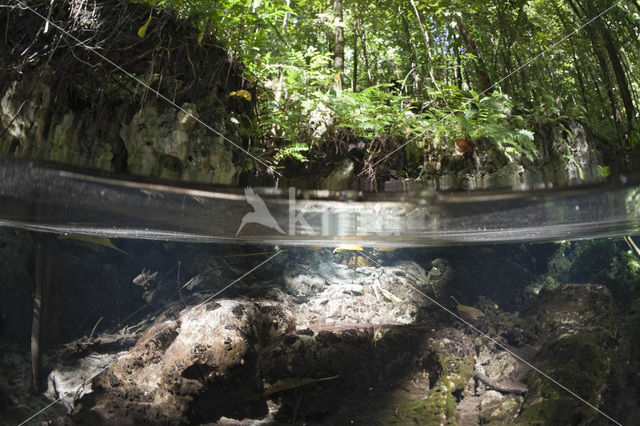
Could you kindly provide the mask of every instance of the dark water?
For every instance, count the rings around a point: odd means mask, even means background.
[[[365,194],[180,187],[131,181],[14,163],[2,167],[0,218],[0,313],[0,423],[52,424],[632,424],[639,411],[640,250],[635,246],[640,214],[636,184],[619,182],[547,192]],[[258,214],[263,206],[269,216]]]
[[[117,421],[141,422],[145,419],[193,424],[267,418],[264,424],[377,424],[416,422],[426,424],[442,416],[448,423],[497,422],[508,419],[524,422],[591,424],[613,423],[602,414],[527,366],[527,362],[623,425],[638,408],[637,388],[640,311],[640,261],[622,237],[567,242],[501,244],[395,249],[334,250],[327,248],[257,245],[208,244],[120,239],[90,241],[8,228],[1,232],[2,268],[2,411],[4,424],[18,424],[60,396],[66,396],[32,421],[111,423]],[[222,305],[215,311],[256,309],[239,321],[215,317],[214,329],[229,333],[228,352],[241,351],[238,359],[218,355],[210,370],[200,362],[175,364],[182,391],[169,393],[173,401],[151,409],[153,397],[133,394],[134,384],[113,386],[112,379],[93,378],[95,391],[81,398],[64,394],[61,372],[86,377],[115,366],[118,352],[136,353],[145,347],[144,332],[162,321],[180,318],[194,306],[216,309],[215,302]],[[43,356],[40,374],[40,392],[47,390],[47,376],[53,371],[58,389],[49,384],[48,399],[33,394],[31,364],[33,302],[37,279],[46,283],[39,341]],[[162,364],[183,330],[179,325],[167,338],[166,345],[149,349],[157,356],[129,365],[131,380],[139,380],[142,369]],[[143,271],[154,278],[142,285],[132,283]],[[279,384],[283,390],[265,396],[265,388]],[[212,347],[221,342],[204,332]],[[94,359],[91,368],[79,362],[84,359]],[[484,401],[484,411],[471,407]],[[73,415],[65,413],[75,401]],[[76,386],[89,393],[80,380]]]

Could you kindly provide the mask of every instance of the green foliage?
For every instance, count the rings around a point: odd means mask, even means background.
[[[380,135],[400,137],[407,137],[423,128],[426,124],[424,118],[412,113],[407,98],[389,90],[391,85],[376,85],[359,92],[345,91],[342,97],[334,99],[333,104],[335,113],[341,126],[353,129],[356,135],[372,139]]]
[[[437,96],[436,100],[440,104],[446,104],[448,108],[430,110],[418,123],[423,124],[428,145],[438,148],[443,152],[453,150],[455,141],[462,139],[473,141],[480,141],[488,143],[488,149],[495,149],[504,154],[511,162],[521,155],[533,162],[538,154],[538,149],[535,145],[533,132],[525,128],[526,124],[524,118],[512,113],[511,99],[506,95],[495,91],[489,96],[481,96],[474,91],[463,92],[455,86],[451,86],[440,92],[431,92],[431,96]]]
[[[303,162],[307,160],[304,154],[305,152],[309,151],[310,147],[304,144],[298,143],[279,148],[277,153],[274,158],[274,163],[277,167],[281,161],[287,157],[292,158],[300,162]]]
[[[497,148],[508,156],[512,162],[516,156],[525,155],[528,160],[532,162],[537,155],[537,149],[533,142],[534,134],[529,130],[518,127],[524,125],[522,117],[511,113],[511,101],[509,97],[499,92],[493,92],[491,96],[481,98],[474,96],[473,102],[469,103],[463,114],[458,116],[464,133],[471,139],[488,139]]]
[[[243,63],[247,78],[257,87],[257,118],[249,132],[280,159],[288,156],[302,160],[310,154],[300,147],[313,147],[335,140],[336,129],[349,128],[355,137],[387,141],[386,150],[406,144],[406,158],[417,165],[426,153],[437,158],[454,154],[456,141],[464,140],[481,146],[508,161],[537,162],[541,148],[535,145],[533,130],[545,123],[558,129],[563,121],[585,121],[596,135],[611,140],[624,140],[633,147],[640,138],[637,124],[615,122],[624,113],[620,77],[601,63],[613,59],[600,34],[607,33],[614,47],[624,53],[623,63],[631,93],[638,93],[637,80],[630,77],[640,61],[640,16],[634,6],[625,1],[583,31],[582,26],[613,3],[608,0],[585,0],[577,11],[568,2],[552,1],[443,0],[411,3],[383,0],[343,2],[344,58],[344,90],[336,94],[333,65],[335,25],[331,2],[314,0],[139,0],[159,7],[172,7],[182,16],[192,16],[200,34],[198,44],[224,44],[232,57]],[[573,152],[566,150],[558,156],[577,166]],[[578,29],[584,37],[565,37]],[[492,86],[484,92],[483,78]]]
[[[598,174],[599,176],[604,178],[608,177],[611,173],[610,167],[608,166],[597,165]]]

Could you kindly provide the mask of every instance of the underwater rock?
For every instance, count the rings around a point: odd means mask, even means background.
[[[538,322],[541,329],[540,350],[536,357],[536,365],[543,371],[595,406],[600,406],[612,369],[612,361],[619,347],[615,305],[610,293],[604,286],[587,284],[569,284],[542,293],[539,301],[531,308],[529,318]],[[539,374],[532,372],[527,381],[529,388],[519,419],[526,424],[534,423],[581,424],[592,422],[598,418],[599,413]]]
[[[525,424],[580,419],[593,420],[593,413],[501,348],[441,311],[420,293],[449,304],[449,294],[434,298],[455,282],[453,266],[440,258],[424,264],[431,266],[428,273],[415,261],[372,255],[377,261],[354,268],[345,264],[353,254],[318,250],[293,249],[290,257],[271,272],[268,279],[245,280],[232,288],[236,298],[202,302],[218,288],[235,258],[213,260],[208,256],[183,268],[194,281],[183,286],[181,299],[169,305],[158,299],[155,313],[146,313],[146,330],[139,332],[137,343],[91,382],[93,392],[80,398],[70,418],[75,422],[107,423],[242,424],[268,419],[275,424],[298,422],[382,424]],[[567,285],[543,292],[519,311],[505,312],[489,298],[477,295],[473,301],[486,315],[473,324],[551,376],[594,401],[600,401],[611,370],[610,352],[615,349],[614,303],[604,287],[595,285]]]
[[[403,262],[394,266],[353,268],[325,259],[313,267],[302,262],[291,265],[280,287],[269,290],[270,299],[221,299],[185,308],[175,303],[166,308],[137,339],[137,343],[91,382],[92,393],[71,395],[65,400],[73,411],[74,421],[94,421],[131,424],[153,418],[156,423],[185,423],[197,418],[210,421],[225,418],[263,418],[268,415],[267,400],[281,401],[283,414],[296,405],[296,389],[285,390],[267,398],[263,393],[265,388],[279,382],[304,383],[305,394],[313,396],[312,401],[298,413],[305,416],[328,415],[327,406],[337,406],[345,395],[334,391],[325,396],[320,390],[326,388],[341,389],[346,383],[365,392],[382,377],[397,374],[421,349],[420,329],[394,330],[395,326],[413,323],[425,300],[404,283],[420,289],[424,285],[425,271],[413,262]],[[81,383],[90,373],[78,369],[76,375],[64,378],[70,383]],[[59,385],[61,381],[60,367],[52,377],[57,389],[51,396],[68,393]],[[190,302],[205,297],[186,289]],[[435,373],[425,371],[426,377],[435,377]],[[245,401],[245,408],[238,408],[239,401]],[[317,259],[317,255],[311,251],[308,258]],[[457,367],[452,367],[451,374],[456,375]],[[317,380],[336,376],[335,380]],[[210,404],[213,397],[219,404]]]
[[[76,401],[85,395],[92,392],[91,382],[87,382],[85,378],[94,376],[116,360],[117,354],[91,354],[93,355],[79,359],[55,369],[49,374],[47,381],[47,390],[44,394],[49,400],[53,401],[60,399],[67,412],[71,413]]]
[[[484,351],[477,356],[474,375],[477,380],[477,386],[495,390],[503,394],[511,394],[523,396],[527,393],[527,388],[522,382],[526,371],[524,365],[522,364],[507,352],[503,351],[492,353],[488,351]]]
[[[513,424],[521,408],[523,397],[514,395],[505,395],[497,391],[489,390],[479,398],[479,405],[478,403],[479,412],[478,416],[480,424]]]
[[[448,262],[444,259],[438,258],[431,261],[431,266],[426,277],[427,287],[431,294],[435,297],[440,298],[447,294],[447,285],[450,284],[452,277],[452,269]]]
[[[95,393],[82,399],[76,417],[86,419],[98,417],[108,422],[140,423],[154,417],[159,422],[179,423],[184,421],[187,410],[198,396],[206,391],[209,383],[224,379],[232,368],[241,368],[244,363],[243,358],[251,346],[249,342],[259,319],[257,306],[250,302],[226,300],[218,300],[182,310],[174,320],[162,317],[143,333],[134,347],[120,357],[92,382]],[[269,327],[286,329],[287,325],[267,321]],[[128,410],[115,412],[112,407],[127,406]]]

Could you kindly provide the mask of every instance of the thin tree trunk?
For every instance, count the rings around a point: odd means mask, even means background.
[[[456,14],[456,19],[460,33],[464,41],[468,51],[476,57],[475,69],[480,87],[481,93],[490,93],[492,84],[487,72],[485,63],[479,53],[470,33],[462,14]]]
[[[283,87],[284,70],[281,68],[279,75],[278,81],[276,84],[276,88],[274,92],[274,99],[277,104],[280,100],[282,95]],[[284,38],[286,34],[286,27],[287,21],[289,14],[287,13],[284,15],[281,33]],[[286,6],[289,7],[290,5],[290,0],[286,0]]]
[[[602,36],[618,86],[621,98],[626,112],[628,129],[631,129],[633,123],[633,119],[635,115],[635,111],[626,76],[616,47],[607,29],[601,26],[600,32]]]
[[[424,44],[427,57],[427,63],[425,64],[427,72],[431,79],[433,84],[437,89],[437,84],[434,76],[432,64],[432,59],[430,42],[430,38],[428,33],[425,29],[422,23],[419,12],[414,1],[415,0],[410,0],[412,6],[418,23],[419,25],[420,31],[423,37]]]
[[[570,44],[572,54],[572,58],[574,67],[575,74],[579,84],[580,93],[582,100],[584,108],[589,109],[586,87],[582,73],[579,64],[580,64],[576,50],[576,46],[574,42]],[[558,16],[566,34],[570,34],[572,30],[569,24],[565,18],[558,4],[552,3],[556,14]],[[599,89],[596,84],[596,91],[599,96],[600,94]]]
[[[417,54],[414,48],[412,41],[411,34],[408,23],[403,13],[401,11],[401,17],[403,26],[403,30],[405,34],[408,49],[411,55],[411,72],[413,76],[413,80],[412,85],[413,95],[416,95],[420,93],[420,74],[416,71],[418,64]]]
[[[358,50],[357,41],[358,39],[357,30],[354,23],[353,51],[353,70],[352,87],[352,91],[355,92],[357,91],[358,63]]]
[[[357,30],[361,42],[361,46],[365,69],[367,76],[367,87],[369,87],[373,84],[372,71],[371,73],[370,62],[367,47],[366,39],[366,35],[364,29],[361,24],[361,22],[359,19],[354,22],[358,25]]]
[[[616,97],[613,89],[613,85],[609,73],[609,69],[606,61],[597,45],[593,43],[593,48],[600,67],[602,77],[609,100],[612,110],[613,116],[617,131],[619,136],[622,137],[624,133],[622,127],[622,115],[617,103]]]
[[[575,73],[579,84],[580,92],[584,107],[588,110],[588,102],[586,94],[586,90],[582,74],[579,68],[579,64],[577,56],[574,50],[573,55],[573,60]]]
[[[461,59],[458,45],[457,44],[454,46],[454,50],[456,59],[457,68],[456,66],[456,76],[458,88],[461,90],[463,89],[463,83],[464,85],[462,70],[462,63]]]
[[[629,80],[629,85],[631,92],[632,99],[634,100],[636,105],[640,102],[640,98],[638,95],[637,87],[640,87],[640,81],[636,75],[632,72],[633,65],[629,63],[628,55],[623,47],[619,50],[622,54],[623,62],[623,66],[626,74]]]
[[[599,31],[610,61],[620,92],[627,117],[628,126],[631,127],[634,113],[634,109],[625,75],[621,65],[620,60],[613,42],[606,28],[601,26]],[[611,106],[618,134],[621,138],[624,133],[622,127],[622,115],[618,105],[612,82],[609,73],[609,67],[602,53],[598,42],[592,32],[588,32],[590,42],[597,59]],[[576,0],[566,0],[579,20],[584,21],[589,15],[585,8]]]
[[[334,68],[336,72],[335,81],[335,89],[338,96],[341,94],[343,85],[344,67],[344,45],[345,41],[344,39],[343,16],[342,6],[343,6],[342,0],[333,0],[334,24],[335,43],[334,46]]]

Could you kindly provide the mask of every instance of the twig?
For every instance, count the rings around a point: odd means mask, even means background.
[[[478,380],[482,382],[489,387],[501,393],[511,393],[517,395],[525,395],[527,392],[527,388],[523,387],[520,387],[508,384],[499,383],[496,381],[489,378],[481,367],[476,367],[474,375]]]
[[[2,139],[13,123],[20,113],[22,109],[26,103],[26,100],[24,100],[20,106],[15,114],[5,128],[0,136],[0,140]]]
[[[632,239],[631,236],[624,236],[623,239],[632,250],[636,256],[636,257],[640,259],[640,249],[635,243]]]
[[[103,317],[100,317],[97,321],[92,329],[92,330],[89,336],[89,340],[91,340],[95,332],[97,327],[99,324],[103,319]]]
[[[186,307],[187,305],[183,297],[181,290],[182,288],[180,279],[180,275],[181,261],[178,261],[177,283],[180,299],[185,306]]]

